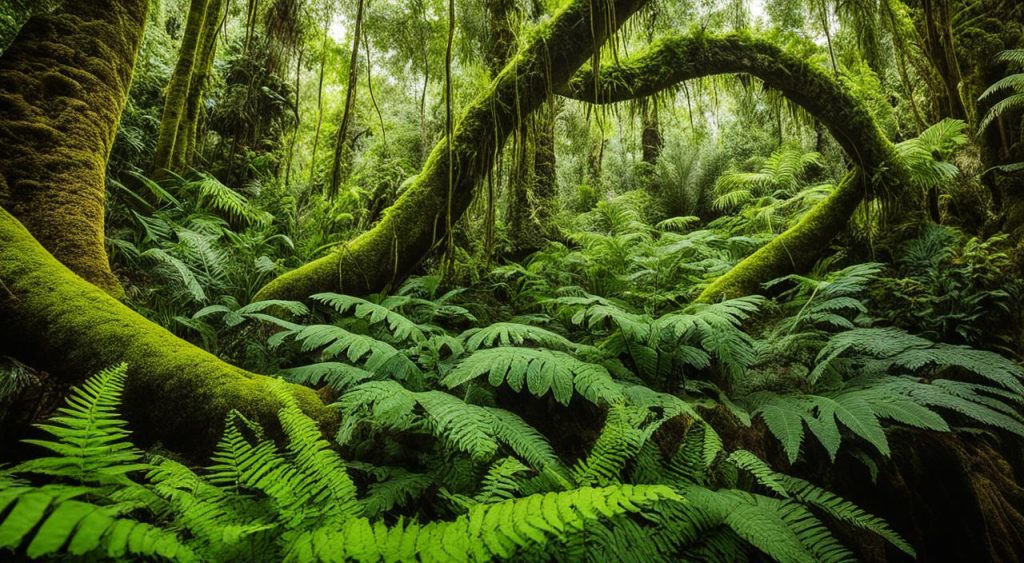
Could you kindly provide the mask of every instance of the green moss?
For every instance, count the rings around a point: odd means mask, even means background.
[[[127,94],[148,5],[146,0],[94,0],[66,3],[60,12],[31,18],[0,60],[0,176],[0,202],[59,260],[86,279],[114,295],[122,295],[120,286],[109,267],[103,236],[105,165]]]
[[[0,354],[12,354],[73,384],[102,368],[127,361],[130,375],[126,395],[126,412],[137,434],[144,440],[158,440],[180,451],[199,451],[209,449],[220,435],[225,415],[233,408],[273,429],[279,406],[267,384],[271,378],[243,371],[180,339],[130,309],[62,266],[46,252],[14,217],[0,209],[0,316],[5,320],[0,326]],[[295,391],[305,411],[326,425],[333,425],[337,414],[323,405],[311,389],[295,386]]]
[[[199,120],[202,95],[208,76],[212,69],[216,53],[217,39],[222,22],[221,14],[224,8],[225,0],[209,0],[201,33],[198,42],[199,46],[196,56],[197,65],[191,78],[183,110],[179,120],[169,168],[175,171],[184,170],[193,160]]]
[[[456,223],[472,200],[474,189],[492,165],[496,153],[515,129],[548,98],[549,93],[562,87],[614,30],[648,0],[618,0],[594,3],[587,0],[573,0],[534,32],[527,46],[512,58],[491,84],[467,109],[455,125],[451,142],[454,174],[449,218],[448,144],[445,138],[436,144],[419,175],[374,228],[325,257],[279,277],[260,290],[256,298],[304,299],[319,291],[343,291],[356,294],[378,291],[401,279],[444,239],[448,225]]]

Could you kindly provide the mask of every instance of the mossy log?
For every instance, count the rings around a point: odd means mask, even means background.
[[[0,208],[0,320],[0,354],[10,354],[69,383],[77,383],[104,368],[124,362],[130,366],[125,400],[126,414],[137,436],[145,442],[159,441],[174,450],[189,453],[209,451],[221,433],[225,417],[233,408],[274,430],[278,405],[268,385],[272,378],[247,372],[228,364],[159,327],[67,269],[52,257],[13,216]],[[332,424],[337,414],[323,405],[313,390],[297,385],[294,392],[307,412],[327,427]]]
[[[799,222],[715,281],[697,298],[701,302],[758,293],[761,283],[789,273],[805,271],[811,267],[829,241],[841,231],[863,198],[879,186],[899,187],[905,183],[906,174],[895,157],[895,147],[879,129],[868,110],[838,82],[821,69],[771,43],[746,34],[734,34],[717,37],[698,33],[692,36],[666,38],[655,43],[642,53],[618,64],[602,66],[597,76],[590,68],[581,69],[560,94],[589,103],[605,104],[643,98],[677,86],[687,80],[718,74],[741,73],[755,76],[806,110],[822,123],[845,150],[858,172],[846,178],[833,195],[820,203]]]
[[[321,258],[277,278],[260,290],[255,299],[305,299],[316,292],[335,291],[357,294],[379,291],[404,277],[446,236],[448,227],[457,221],[471,202],[475,186],[492,166],[496,153],[524,119],[547,99],[553,90],[561,88],[606,39],[648,0],[573,0],[536,31],[526,47],[514,56],[490,85],[468,108],[457,122],[451,141],[454,176],[449,180],[449,154],[445,138],[437,143],[420,173],[413,179],[410,186],[372,229]]]
[[[127,98],[133,68],[146,19],[148,0],[94,0],[67,2],[58,13],[31,17],[0,60],[0,205],[20,220],[48,251],[82,277],[115,296],[124,294],[110,268],[104,244],[103,228],[106,162],[115,136],[119,117]]]

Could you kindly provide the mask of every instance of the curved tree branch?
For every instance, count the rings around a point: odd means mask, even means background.
[[[809,269],[830,240],[844,228],[849,218],[872,186],[901,186],[908,176],[896,157],[894,145],[879,129],[869,111],[838,82],[821,69],[768,42],[746,34],[719,36],[697,35],[663,39],[630,60],[613,65],[602,66],[596,75],[590,68],[581,69],[559,94],[588,103],[606,104],[641,98],[675,87],[686,80],[720,74],[743,73],[755,76],[802,107],[824,124],[858,169],[846,177],[833,195],[820,203],[796,224],[716,280],[698,297],[698,301],[710,301],[756,293],[762,283],[786,274]]]
[[[362,294],[379,291],[408,274],[446,235],[446,225],[456,223],[471,202],[474,188],[492,165],[497,152],[520,122],[548,98],[552,90],[562,87],[586,59],[647,0],[575,0],[566,6],[536,32],[530,44],[508,62],[504,69],[458,120],[451,141],[451,156],[454,160],[451,206],[448,201],[449,188],[447,139],[437,143],[420,173],[375,227],[323,257],[273,280],[257,294],[256,299],[303,299],[320,291],[340,291],[352,294]]]

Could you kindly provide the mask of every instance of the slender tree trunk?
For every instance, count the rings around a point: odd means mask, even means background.
[[[301,124],[300,98],[301,88],[301,77],[302,65],[304,54],[304,48],[300,47],[296,65],[294,114],[295,122],[290,141],[287,156],[285,167],[285,177],[284,182],[286,186],[290,185],[290,180],[293,161],[298,132]]]
[[[136,56],[146,19],[148,0],[81,0],[65,3],[62,11],[29,19],[0,61],[0,205],[24,224],[49,252],[78,274],[113,295],[120,296],[123,292],[110,268],[104,244],[103,228],[106,162],[127,97]]]
[[[966,120],[967,111],[959,91],[959,87],[962,80],[951,29],[952,24],[949,9],[948,0],[922,0],[922,20],[921,25],[924,29],[924,50],[935,69],[944,86],[943,99],[943,116]]]
[[[328,195],[331,200],[337,197],[340,185],[347,175],[351,145],[348,133],[351,124],[358,81],[358,58],[365,0],[359,0],[353,34],[353,39],[348,70],[348,83],[342,117],[335,139],[335,148],[330,181],[328,187]]]
[[[160,174],[164,170],[170,170],[173,165],[172,160],[178,138],[179,126],[184,114],[193,76],[195,72],[207,15],[207,10],[210,0],[191,0],[189,11],[176,65],[167,88],[163,111],[151,170],[153,174]]]

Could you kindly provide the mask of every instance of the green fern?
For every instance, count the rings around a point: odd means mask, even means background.
[[[12,471],[18,473],[32,473],[65,478],[78,483],[104,484],[125,482],[125,473],[147,469],[147,465],[142,462],[142,453],[128,441],[127,423],[118,413],[127,375],[127,365],[121,365],[104,370],[90,378],[79,387],[74,387],[66,400],[66,406],[57,409],[58,415],[37,426],[54,438],[53,440],[25,439],[25,443],[36,445],[52,452],[53,456],[36,458],[18,465]]]
[[[357,318],[365,319],[371,324],[385,323],[395,340],[400,342],[410,340],[417,343],[422,342],[426,339],[425,334],[429,329],[414,322],[402,315],[384,306],[360,298],[332,293],[321,293],[310,296],[315,300],[333,307],[339,313],[344,315],[351,309]]]
[[[534,396],[543,396],[549,393],[560,403],[567,406],[575,393],[593,403],[606,405],[623,401],[621,389],[604,367],[581,361],[566,353],[550,350],[513,347],[501,347],[479,350],[465,358],[440,381],[451,389],[484,375],[488,375],[488,382],[496,387],[506,383],[513,391],[521,391],[525,388]]]
[[[573,351],[577,345],[562,336],[542,328],[524,324],[514,323],[495,323],[483,328],[471,329],[463,333],[460,337],[465,343],[466,350],[475,351],[483,347],[491,347],[500,346],[504,347],[521,346],[525,343],[531,343],[538,346],[563,351]]]

